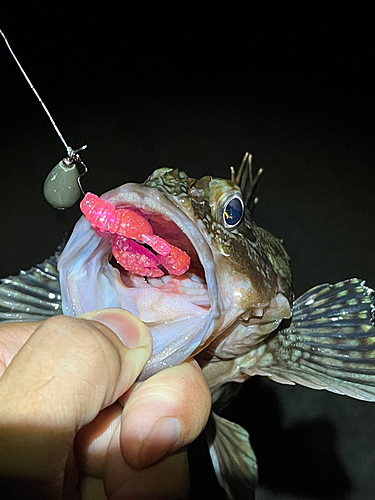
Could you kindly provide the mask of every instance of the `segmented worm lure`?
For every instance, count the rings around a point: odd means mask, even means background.
[[[119,208],[91,193],[87,193],[80,204],[81,211],[99,236],[105,237],[110,234],[112,235],[112,253],[117,262],[126,270],[138,275],[150,277],[161,277],[165,273],[157,266],[161,266],[171,275],[182,275],[188,270],[191,260],[187,253],[165,241],[154,233],[151,225],[147,219],[135,210],[128,208]],[[141,245],[147,245],[150,249],[146,247]]]

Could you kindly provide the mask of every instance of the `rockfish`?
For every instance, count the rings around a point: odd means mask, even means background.
[[[375,401],[375,340],[373,291],[356,277],[334,284],[320,284],[294,300],[289,258],[279,239],[256,225],[253,214],[256,201],[255,190],[259,174],[253,175],[250,156],[246,154],[238,172],[233,169],[229,180],[205,176],[197,180],[176,169],[161,168],[154,171],[143,184],[127,183],[99,197],[88,193],[80,204],[83,213],[63,251],[27,272],[2,280],[0,287],[0,319],[11,321],[39,320],[55,314],[78,315],[88,311],[111,307],[121,307],[138,316],[149,328],[153,341],[152,355],[141,375],[141,380],[164,368],[178,364],[193,356],[200,364],[212,393],[213,411],[206,431],[211,456],[218,480],[230,499],[245,499],[252,495],[257,475],[256,459],[250,445],[248,432],[216,414],[233,398],[235,384],[255,375],[264,375],[278,382],[322,389],[368,401]]]

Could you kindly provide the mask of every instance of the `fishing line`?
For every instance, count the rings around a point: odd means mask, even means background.
[[[68,208],[76,203],[80,197],[81,193],[85,195],[84,191],[81,184],[81,177],[87,173],[87,167],[81,159],[78,153],[87,148],[87,144],[75,150],[67,144],[46,106],[28,77],[14,53],[9,43],[2,30],[0,31],[11,54],[29,85],[46,113],[55,130],[65,147],[67,151],[68,156],[59,162],[51,171],[47,177],[44,184],[44,196],[49,203],[56,208],[61,209]],[[74,162],[80,163],[85,170],[80,174]]]

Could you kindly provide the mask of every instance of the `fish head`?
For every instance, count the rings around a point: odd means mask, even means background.
[[[132,210],[146,219],[158,237],[186,253],[191,258],[189,269],[180,276],[166,273],[156,277],[146,277],[122,268],[114,259],[112,249],[113,233],[97,231],[85,216],[79,220],[59,260],[59,268],[64,314],[76,316],[88,311],[110,307],[124,308],[139,317],[149,327],[153,341],[152,355],[143,372],[143,379],[166,367],[175,365],[198,354],[203,363],[216,359],[227,359],[241,355],[276,328],[283,319],[290,317],[291,283],[288,257],[279,240],[255,224],[252,215],[255,183],[251,174],[251,165],[245,174],[242,163],[239,173],[228,180],[205,176],[200,179],[191,178],[185,172],[166,167],[155,170],[143,184],[127,183],[102,195],[101,199],[118,209],[123,208]]]

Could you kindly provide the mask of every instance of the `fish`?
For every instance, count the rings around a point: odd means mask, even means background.
[[[138,316],[149,328],[153,341],[152,354],[140,376],[140,381],[167,367],[195,358],[201,367],[212,394],[212,411],[205,432],[211,458],[218,481],[230,500],[252,498],[257,480],[257,464],[247,431],[237,424],[222,417],[221,413],[237,394],[242,382],[256,375],[264,376],[283,384],[299,384],[310,388],[329,391],[367,401],[375,402],[375,359],[374,292],[362,279],[352,278],[333,284],[319,284],[296,299],[293,290],[290,260],[281,240],[256,224],[254,214],[258,199],[255,193],[262,170],[253,173],[251,155],[246,153],[237,172],[232,166],[228,180],[207,175],[197,180],[177,168],[159,167],[142,184],[127,183],[100,196],[87,193],[81,203],[82,215],[65,245],[43,263],[19,274],[2,280],[0,287],[0,321],[22,321],[39,320],[57,314],[76,316],[88,311],[110,307],[121,307]]]

